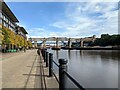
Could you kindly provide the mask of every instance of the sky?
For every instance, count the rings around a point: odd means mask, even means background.
[[[28,37],[74,37],[72,38],[89,37],[95,35],[99,38],[101,34],[118,34],[118,2],[7,2],[7,4],[18,19],[19,21],[19,25],[24,27],[28,33]]]

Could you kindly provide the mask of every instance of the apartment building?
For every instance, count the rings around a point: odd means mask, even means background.
[[[17,25],[18,22],[19,24],[19,21],[10,9],[5,2],[2,2],[0,6],[0,25],[2,25],[7,28],[8,28],[14,32],[14,33],[18,34],[19,31],[20,34],[19,35],[23,36],[26,40],[27,39],[26,34],[28,34],[24,28]]]
[[[0,3],[2,4],[2,6],[0,12],[0,24],[1,24],[6,27],[13,31],[14,32],[16,32],[16,28],[17,24],[15,24],[19,22],[15,15],[13,13],[10,9],[5,2]]]
[[[27,39],[26,33],[27,34],[28,34],[24,27],[17,26],[17,28],[16,26],[17,30],[16,33],[23,37],[23,38]]]
[[[3,26],[14,32],[14,33],[19,35],[23,37],[23,38],[27,40],[27,38],[26,34],[28,34],[24,28],[25,27],[21,27],[18,25],[19,21],[12,11],[10,9],[6,3],[1,0],[0,1],[0,38],[2,35],[2,28]],[[5,46],[2,44],[2,40],[0,40],[0,45]],[[7,47],[6,44],[5,47]]]

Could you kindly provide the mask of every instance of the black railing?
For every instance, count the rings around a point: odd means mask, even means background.
[[[52,77],[54,74],[54,76],[59,84],[59,90],[65,90],[65,82],[66,84],[65,76],[67,76],[80,90],[84,90],[86,89],[81,86],[83,85],[81,85],[70,75],[69,74],[66,70],[67,68],[67,61],[68,63],[67,59],[59,59],[59,66],[53,59],[53,54],[51,53],[49,53],[45,50],[41,50],[42,55],[45,60],[44,60],[46,63],[46,67],[48,67],[48,60],[49,62],[49,77]],[[59,69],[59,78],[57,77],[54,71],[53,66],[53,62]]]

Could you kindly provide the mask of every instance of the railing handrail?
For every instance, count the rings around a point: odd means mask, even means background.
[[[64,72],[69,79],[70,79],[79,89],[84,90],[86,89],[82,87],[76,80],[65,71]]]
[[[76,85],[79,89],[84,90],[86,89],[81,86],[83,85],[81,85],[70,75],[69,74],[69,73],[65,71],[61,72],[63,73]],[[48,65],[52,65],[52,61],[58,68],[60,68],[60,64],[59,66],[53,59],[53,55],[54,54],[48,52],[49,54],[48,54],[50,57],[50,53],[52,56],[50,59],[51,59],[51,64]],[[59,81],[56,75],[55,76],[54,70],[52,66],[49,66],[52,71],[51,71],[53,74],[56,79],[56,80],[60,85],[60,79]],[[44,58],[45,58],[45,54],[43,53]],[[52,74],[50,75],[51,77],[52,75]],[[46,52],[48,51],[43,51]]]
[[[58,68],[59,66],[53,59],[52,61]]]
[[[54,72],[54,69],[51,70],[53,70],[53,74],[57,82],[59,83],[59,80]]]
[[[72,76],[68,74],[69,73],[65,71],[62,73],[65,73],[68,78],[69,78],[79,89],[84,90],[86,89],[82,87],[83,86],[79,84]],[[53,71],[53,75],[55,76],[55,77],[58,83],[59,83],[59,81],[57,77]],[[53,59],[52,61],[58,68],[59,66]],[[54,69],[52,69],[53,70],[54,72]]]
[[[64,72],[69,79],[80,89],[85,90],[82,86],[82,85],[79,84],[72,76],[67,73],[69,72],[64,71]],[[53,74],[55,77],[58,83],[59,83],[59,81],[57,77],[54,72],[54,69],[51,70],[53,70]],[[53,60],[52,60],[54,64],[58,67],[60,66]]]

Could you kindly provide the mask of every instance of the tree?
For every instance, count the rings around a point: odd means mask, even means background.
[[[29,49],[30,48],[32,47],[32,43],[29,41],[27,41]]]
[[[26,40],[26,39],[19,35],[15,33],[9,29],[3,26],[2,31],[2,36],[1,34],[2,38],[2,46],[8,45],[6,46],[12,48],[17,47],[24,47],[24,46],[28,47],[32,47],[32,44]]]
[[[2,30],[3,39],[2,40],[2,44],[7,45],[5,44],[10,44],[10,34],[9,30],[6,29],[8,28],[3,27]]]
[[[93,44],[93,46],[96,45],[102,46],[106,46],[111,45],[112,46],[116,45],[120,45],[120,34],[116,35],[103,34],[102,33],[101,38],[97,38]]]

